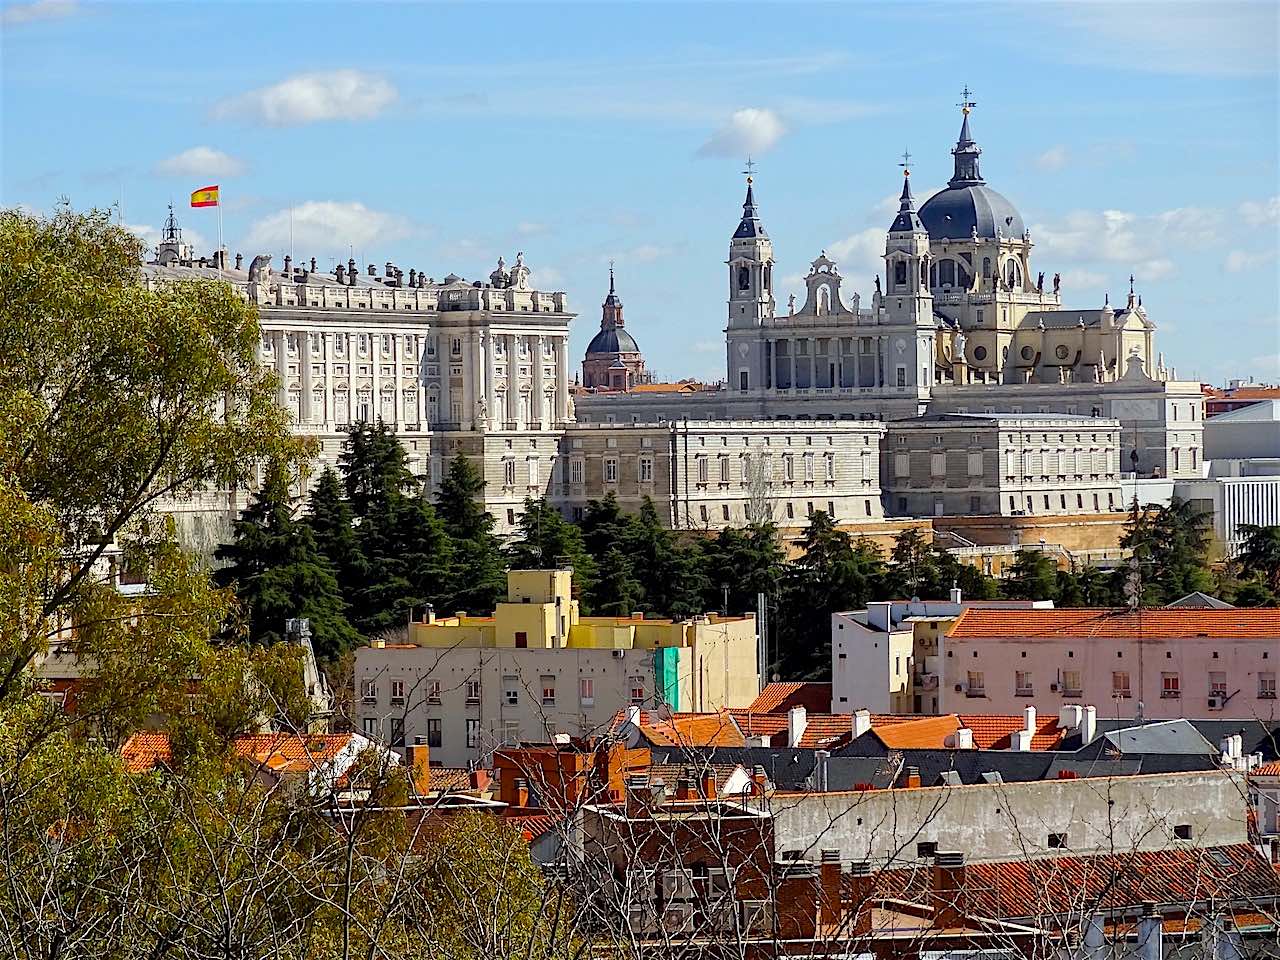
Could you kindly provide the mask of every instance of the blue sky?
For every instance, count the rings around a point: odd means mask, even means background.
[[[123,202],[123,221],[152,239],[171,198],[204,252],[217,240],[216,211],[185,209],[190,190],[215,181],[224,187],[224,240],[232,253],[287,252],[291,205],[297,257],[418,267],[432,276],[486,277],[497,257],[523,251],[541,286],[566,289],[577,311],[572,344],[579,354],[596,327],[613,257],[628,324],[657,374],[722,377],[726,249],[740,211],[744,154],[755,155],[759,206],[775,246],[781,305],[822,248],[839,260],[848,292],[869,293],[900,182],[899,155],[909,147],[920,200],[949,177],[962,87],[975,90],[973,124],[986,180],[1014,202],[1033,233],[1033,271],[1061,272],[1067,304],[1087,308],[1124,295],[1131,271],[1160,332],[1159,345],[1182,377],[1280,379],[1280,296],[1277,119],[1277,5],[1270,3],[874,4],[499,4],[91,3],[45,0],[1,5],[3,203],[47,211],[64,194],[78,208]]]

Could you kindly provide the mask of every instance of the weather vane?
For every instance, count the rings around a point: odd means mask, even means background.
[[[962,102],[957,105],[962,107],[963,113],[967,115],[973,107],[978,104],[971,100],[972,92],[966,84],[962,92]]]
[[[747,176],[748,183],[751,183],[753,179],[753,172],[756,165],[749,154],[745,165],[746,169],[742,172]]]
[[[909,150],[905,149],[902,155],[902,162],[898,164],[904,171],[904,176],[909,176],[910,172],[909,168],[911,157]]]

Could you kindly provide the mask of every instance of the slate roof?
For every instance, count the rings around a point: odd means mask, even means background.
[[[1131,611],[1125,608],[998,609],[966,608],[946,635],[952,639],[1004,638],[1049,639],[1084,638],[1124,639],[1280,639],[1280,608],[1221,609],[1174,609],[1160,608]]]

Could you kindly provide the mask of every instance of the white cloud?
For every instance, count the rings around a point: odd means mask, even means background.
[[[531,270],[529,280],[530,286],[537,290],[550,291],[559,291],[565,289],[566,281],[564,274],[556,268],[548,266],[543,266]]]
[[[722,341],[702,340],[694,342],[690,346],[690,350],[695,353],[702,354],[720,354],[724,349],[724,345]]]
[[[516,233],[521,236],[529,236],[541,234],[547,232],[548,228],[545,224],[527,221],[516,224]]]
[[[1107,276],[1101,273],[1082,269],[1068,269],[1061,272],[1061,276],[1064,289],[1069,291],[1090,290],[1099,290],[1103,288],[1107,280]]]
[[[1111,264],[1120,265],[1125,272],[1131,272],[1144,282],[1157,280],[1174,273],[1173,255],[1211,246],[1220,241],[1221,214],[1215,210],[1187,207],[1146,216],[1120,210],[1076,211],[1055,222],[1032,226],[1032,236],[1040,249],[1041,262],[1060,263],[1067,269]]]
[[[786,131],[784,124],[778,115],[771,110],[763,108],[745,108],[737,111],[701,146],[698,152],[703,155],[724,155],[738,157],[766,152],[776,144]]]
[[[292,240],[299,257],[341,250],[344,254],[350,244],[359,252],[402,239],[411,233],[411,224],[401,216],[373,210],[358,202],[308,201],[292,208]],[[291,212],[287,207],[252,223],[244,245],[253,252],[272,252],[289,248],[291,233]]]
[[[7,4],[0,13],[0,23],[11,26],[43,21],[62,19],[73,15],[79,12],[81,6],[74,0],[34,0],[34,2]]]
[[[173,176],[224,177],[237,176],[244,172],[245,166],[242,161],[226,153],[207,146],[200,145],[189,149],[160,161],[156,166],[156,172],[162,175]]]
[[[248,119],[276,126],[298,125],[330,120],[360,120],[375,118],[398,99],[398,90],[385,77],[351,69],[329,71],[296,74],[276,84],[256,89],[220,102],[214,107],[213,114],[218,119]]]
[[[1275,196],[1259,201],[1247,201],[1240,204],[1238,209],[1243,218],[1251,225],[1257,226],[1273,224],[1280,222],[1280,196]]]
[[[1035,166],[1042,171],[1051,172],[1062,169],[1067,166],[1069,160],[1067,148],[1063,145],[1054,145],[1035,158]]]
[[[848,292],[863,291],[867,285],[863,278],[878,276],[883,266],[883,258],[887,225],[883,227],[871,227],[826,246],[827,256],[836,261],[843,276],[850,279]]]
[[[1276,258],[1276,249],[1252,252],[1237,250],[1231,250],[1227,255],[1224,266],[1228,272],[1237,273],[1268,263]]]
[[[159,227],[148,224],[140,224],[124,223],[123,228],[141,239],[146,245],[149,254],[159,243],[161,238],[161,231]],[[200,256],[212,256],[215,244],[208,240],[198,231],[185,227],[182,231],[184,240],[191,248],[197,260]]]

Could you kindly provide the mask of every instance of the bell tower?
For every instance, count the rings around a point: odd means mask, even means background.
[[[773,259],[772,245],[760,219],[753,192],[752,161],[747,160],[747,187],[741,220],[731,239],[727,263],[729,284],[728,327],[738,329],[759,327],[764,319],[773,316],[775,307],[772,283]]]
[[[917,212],[910,184],[909,153],[904,153],[902,165],[904,177],[899,210],[887,234],[885,251],[886,283],[881,305],[884,311],[881,322],[895,330],[890,336],[892,347],[885,371],[887,385],[897,388],[913,388],[920,398],[926,397],[935,378],[934,341],[936,327],[933,298],[929,288],[930,238]]]

